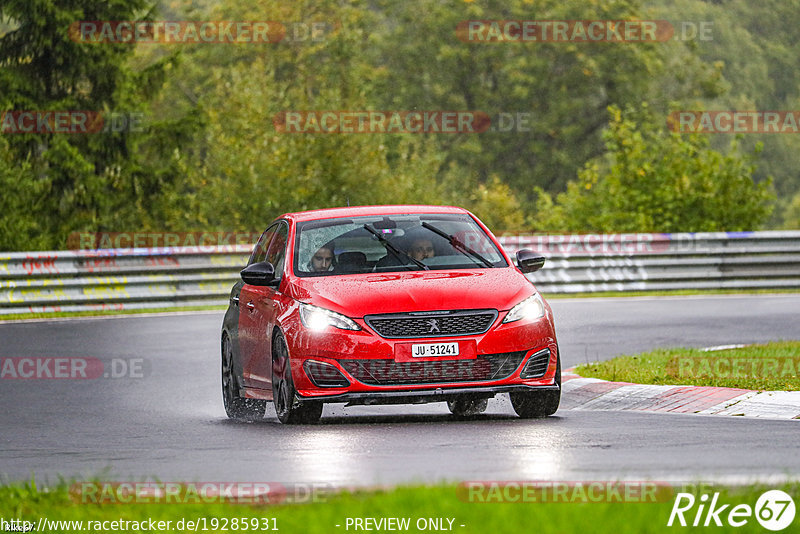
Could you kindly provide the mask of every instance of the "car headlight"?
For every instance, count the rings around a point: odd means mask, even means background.
[[[538,293],[527,298],[520,302],[512,308],[503,320],[502,323],[508,323],[524,319],[534,320],[543,317],[545,313],[545,307],[540,295]]]
[[[308,304],[300,303],[299,311],[301,320],[304,326],[312,330],[319,331],[328,326],[348,330],[361,330],[360,326],[349,318],[341,314],[322,308]]]

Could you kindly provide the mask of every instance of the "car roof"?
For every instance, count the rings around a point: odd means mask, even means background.
[[[287,213],[278,218],[286,218],[299,222],[303,221],[345,217],[353,217],[375,215],[392,215],[415,214],[429,213],[446,214],[470,214],[467,210],[459,207],[451,206],[417,205],[376,205],[372,206],[362,206],[331,208],[299,212]]]

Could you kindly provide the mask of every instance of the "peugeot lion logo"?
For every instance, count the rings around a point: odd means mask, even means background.
[[[428,319],[428,324],[430,327],[429,333],[440,332],[437,319]]]

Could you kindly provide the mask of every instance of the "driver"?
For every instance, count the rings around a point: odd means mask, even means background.
[[[433,243],[429,238],[419,237],[412,240],[407,252],[409,256],[418,261],[421,261],[427,258],[431,258],[435,256],[435,251]]]

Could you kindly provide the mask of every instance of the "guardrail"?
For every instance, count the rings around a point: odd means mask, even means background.
[[[800,231],[726,233],[559,235],[506,236],[499,239],[511,256],[519,249],[530,248],[549,258],[543,269],[528,276],[543,293],[565,293],[609,291],[691,289],[767,289],[800,288]],[[113,310],[219,304],[225,304],[230,290],[252,249],[248,244],[218,247],[183,247],[132,249],[112,249],[0,254],[0,315],[56,311]]]
[[[528,276],[543,293],[562,293],[624,291],[657,291],[681,289],[773,289],[800,288],[800,231],[767,231],[760,232],[673,233],[669,234],[623,234],[508,237],[500,240],[511,255],[521,248],[530,248],[540,252],[549,259],[543,270]]]
[[[0,254],[0,315],[37,312],[134,309],[217,304],[224,304],[240,269],[245,265],[251,250],[251,246],[235,245],[222,247],[180,247],[89,250]]]

